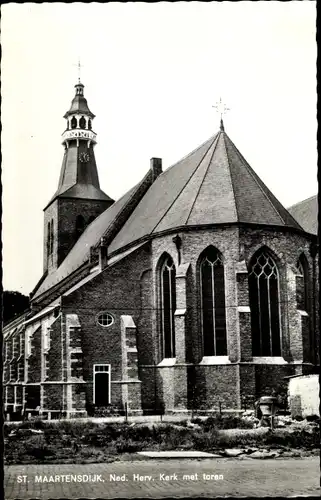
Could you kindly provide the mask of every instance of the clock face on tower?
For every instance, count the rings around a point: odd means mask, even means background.
[[[89,153],[83,152],[82,151],[79,155],[79,160],[82,162],[88,162],[90,159],[90,157]]]

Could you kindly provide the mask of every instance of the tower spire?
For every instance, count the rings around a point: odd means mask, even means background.
[[[82,67],[80,63],[80,57],[78,60],[78,83],[81,83],[81,67]]]
[[[79,56],[77,65],[75,64],[72,66],[77,66],[78,82],[79,85],[81,82],[81,69],[83,66],[80,61],[80,57]]]
[[[66,128],[62,135],[62,143],[64,147],[64,153],[57,190],[45,208],[45,224],[46,230],[44,242],[44,271],[51,272],[59,266],[75,243],[83,230],[90,223],[113,203],[112,199],[100,189],[99,177],[95,158],[94,147],[96,143],[96,134],[93,130],[93,122],[95,115],[90,111],[83,91],[85,87],[79,80],[75,87],[75,94],[70,107],[64,117],[66,121]]]

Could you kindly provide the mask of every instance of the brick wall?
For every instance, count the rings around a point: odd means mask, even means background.
[[[61,317],[59,316],[54,322],[51,326],[50,331],[50,349],[47,355],[48,361],[48,371],[47,375],[49,381],[57,381],[62,380],[62,362],[61,339]]]
[[[111,364],[112,402],[115,406],[121,405],[121,390],[117,382],[122,380],[121,349],[121,315],[131,315],[135,323],[139,325],[139,319],[142,313],[142,322],[146,324],[146,315],[141,310],[141,276],[150,266],[149,249],[141,248],[105,270],[91,281],[68,296],[63,298],[63,305],[64,313],[72,312],[78,316],[82,332],[81,345],[83,353],[83,369],[84,379],[87,383],[87,394],[88,402],[92,403],[93,364]],[[144,330],[141,340],[137,343],[138,357],[147,358],[151,355],[150,346],[149,332]],[[114,323],[108,327],[103,327],[98,324],[97,317],[100,312],[109,312],[114,318]]]

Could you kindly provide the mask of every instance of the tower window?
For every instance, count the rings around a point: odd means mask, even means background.
[[[50,235],[50,254],[54,253],[53,252],[54,236],[54,222],[52,218],[51,222]]]
[[[252,344],[253,356],[281,356],[280,330],[279,291],[279,276],[277,266],[267,250],[261,250],[252,258],[249,271],[249,285],[251,316],[252,330]]]
[[[77,119],[73,116],[71,120],[71,128],[74,129],[77,127]]]
[[[82,215],[78,215],[76,219],[76,236],[77,238],[81,235],[85,228],[85,221],[83,216]]]
[[[86,121],[84,117],[85,116],[82,116],[79,121],[79,124],[80,128],[85,129],[86,127]]]
[[[51,235],[50,220],[47,224],[47,257],[49,257],[50,253],[50,241]]]
[[[89,118],[88,123],[88,129],[91,130],[92,128],[92,122]]]
[[[161,327],[163,350],[163,358],[171,358],[175,357],[175,329],[174,316],[176,308],[176,271],[174,263],[171,257],[167,255],[160,269],[160,281],[161,303]]]
[[[52,220],[48,222],[47,227],[47,256],[49,257],[53,252],[54,234],[53,218]]]
[[[200,268],[201,302],[202,331],[203,339],[203,352],[204,356],[221,356],[227,354],[226,316],[225,305],[225,293],[224,268],[222,258],[220,254],[215,248],[211,247],[205,251],[201,259]]]

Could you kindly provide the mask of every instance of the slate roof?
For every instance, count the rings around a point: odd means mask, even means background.
[[[317,194],[288,208],[288,210],[291,214],[298,222],[303,228],[306,232],[314,234],[318,234],[318,203]]]
[[[125,195],[112,205],[93,221],[85,230],[56,271],[48,275],[36,292],[33,298],[37,297],[50,288],[61,281],[87,261],[89,257],[90,247],[100,242],[100,239],[112,224],[119,213],[130,198],[132,194],[137,188],[135,185],[131,190],[126,193]]]
[[[110,245],[109,252],[114,252],[140,238],[178,227],[194,226],[210,224],[235,223],[244,223],[265,224],[302,229],[298,223],[281,204],[255,173],[226,134],[224,130],[220,130],[217,134],[176,164],[160,175],[148,191]]]
[[[219,132],[177,163],[158,176],[138,203],[118,233],[107,247],[109,255],[140,240],[164,231],[193,226],[233,223],[248,223],[280,226],[302,230],[300,225],[275,197],[255,173],[222,128]],[[57,271],[47,276],[35,294],[35,298],[66,277],[88,260],[90,247],[98,244],[126,204],[132,200],[141,183],[139,183],[91,223],[80,237]]]
[[[105,201],[114,201],[100,189],[99,181],[96,163],[94,154],[92,154],[88,163],[84,164],[80,161],[77,147],[68,147],[65,151],[62,163],[61,171],[57,190],[45,208],[51,204],[57,197],[78,198]]]

